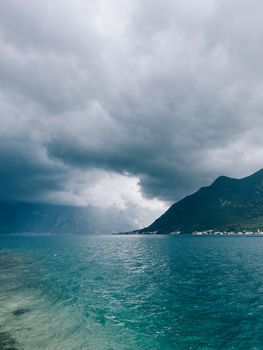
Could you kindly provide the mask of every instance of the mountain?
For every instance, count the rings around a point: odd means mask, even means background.
[[[201,188],[193,194],[172,205],[165,213],[149,226],[139,231],[141,233],[153,232],[158,233],[169,233],[179,231],[182,233],[191,233],[195,231],[213,230],[226,231],[234,231],[247,230],[256,231],[259,229],[263,231],[263,168],[252,175],[241,179],[230,178],[225,176],[221,176],[214,181],[210,186]]]
[[[129,210],[119,209],[117,207],[103,208],[95,206],[80,207],[63,205],[36,203],[12,202],[0,201],[0,233],[76,233],[80,234],[93,233],[111,233],[128,230],[132,230],[139,226],[143,227],[142,223],[149,222],[147,216],[149,213],[142,213],[139,207],[134,206],[129,208]]]

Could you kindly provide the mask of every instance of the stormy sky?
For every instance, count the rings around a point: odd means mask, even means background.
[[[123,208],[133,205],[161,211],[171,203],[207,184],[221,174],[242,177],[263,167],[263,66],[262,62],[263,48],[263,2],[258,0],[78,0],[0,0],[0,200],[39,201],[80,205],[91,204],[108,207],[113,205]]]

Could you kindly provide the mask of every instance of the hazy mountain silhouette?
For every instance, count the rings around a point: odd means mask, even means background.
[[[149,213],[141,211],[140,207],[134,206],[129,208],[129,210],[123,210],[116,207],[102,208],[95,206],[80,207],[74,206],[37,203],[13,202],[0,201],[0,233],[76,233],[82,234],[91,233],[113,233],[122,230],[132,230],[139,226],[143,227],[142,223],[149,219],[147,217]]]

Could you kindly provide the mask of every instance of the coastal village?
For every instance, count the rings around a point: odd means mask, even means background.
[[[231,231],[218,231],[210,230],[200,231],[196,231],[192,232],[192,235],[221,235],[238,236],[242,236],[240,235],[249,236],[263,236],[263,231],[258,229],[257,231],[237,231],[239,232]]]

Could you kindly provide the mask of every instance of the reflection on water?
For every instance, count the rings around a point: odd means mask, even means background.
[[[6,236],[0,238],[0,349],[15,349],[34,350],[38,349],[65,350],[90,349],[94,350],[173,349],[263,349],[263,272],[261,267],[263,263],[263,239],[259,237],[221,237],[139,236],[38,237]]]

